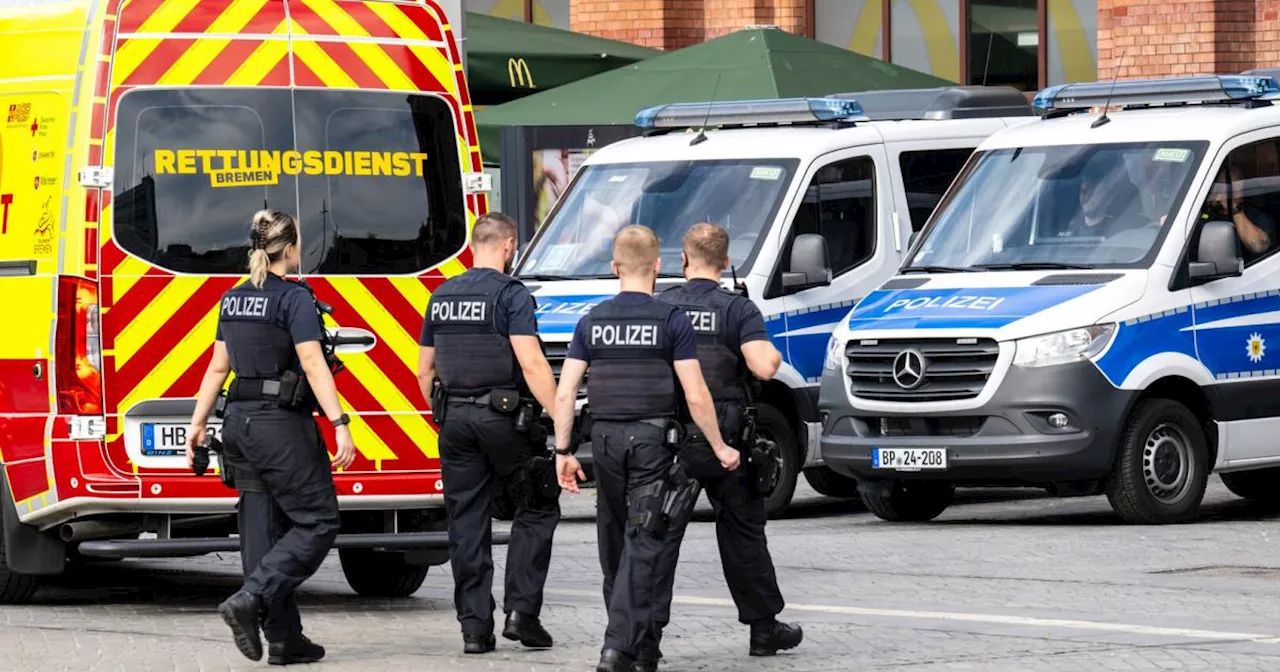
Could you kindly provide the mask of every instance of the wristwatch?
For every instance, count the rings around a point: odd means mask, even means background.
[[[553,450],[556,455],[565,456],[571,456],[575,454],[576,450],[572,448],[567,448],[563,449],[557,448]]]
[[[1244,203],[1240,203],[1232,206],[1229,212],[1233,215],[1242,213],[1244,208]]]
[[[348,414],[344,413],[337,418],[330,421],[335,429],[341,426],[350,424],[350,419]]]

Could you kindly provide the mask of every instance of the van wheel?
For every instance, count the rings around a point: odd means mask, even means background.
[[[776,487],[765,498],[765,508],[769,518],[778,518],[786,509],[792,500],[796,487],[800,469],[799,447],[794,433],[784,415],[774,407],[766,404],[757,404],[757,433],[762,437],[776,442],[779,448],[781,471]]]
[[[424,582],[428,572],[429,566],[408,563],[404,553],[361,548],[339,549],[340,564],[350,587],[358,594],[365,597],[400,598],[407,597],[416,592]]]
[[[1130,415],[1121,439],[1116,461],[1106,486],[1106,493],[1113,508],[1125,522],[1136,524],[1163,524],[1189,522],[1196,519],[1206,488],[1208,476],[1206,440],[1200,422],[1184,405],[1170,399],[1151,399],[1140,402]]]
[[[886,497],[866,492],[860,494],[866,508],[882,520],[896,522],[926,522],[935,518],[948,508],[954,498],[954,488],[953,484],[930,481],[905,481],[899,480],[894,482],[890,495]]]
[[[0,605],[20,604],[28,602],[34,594],[38,586],[37,578],[30,575],[17,573],[10,570],[4,544],[4,534],[0,530]],[[8,496],[6,492],[0,491],[0,496]]]
[[[1221,477],[1224,484],[1231,492],[1242,498],[1269,504],[1280,504],[1280,493],[1275,486],[1280,478],[1280,468],[1268,468],[1246,471],[1223,473]]]
[[[858,496],[857,480],[838,473],[827,466],[807,468],[803,472],[806,480],[814,490],[825,496],[844,498],[854,498]]]

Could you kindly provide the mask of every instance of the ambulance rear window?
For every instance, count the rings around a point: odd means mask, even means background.
[[[384,275],[420,273],[451,257],[465,245],[466,220],[455,126],[449,105],[440,98],[373,91],[192,89],[134,91],[121,98],[117,120],[116,170],[112,228],[114,239],[131,254],[171,271],[199,274],[244,274],[247,270],[248,227],[254,212],[265,207],[299,215],[303,274]]]

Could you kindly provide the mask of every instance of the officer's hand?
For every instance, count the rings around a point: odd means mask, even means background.
[[[574,456],[568,455],[556,455],[556,467],[559,484],[562,488],[576,494],[579,493],[578,481],[585,481],[586,477],[579,462]]]
[[[353,463],[355,456],[355,448],[351,434],[348,426],[344,425],[337,428],[335,432],[335,436],[337,441],[337,450],[332,460],[334,465],[339,468],[344,469],[348,467]]]
[[[737,469],[740,463],[740,455],[739,451],[727,445],[722,443],[720,447],[715,450],[715,454],[724,469],[728,471],[733,471]]]
[[[206,435],[206,427],[203,425],[197,425],[193,424],[188,429],[185,452],[186,456],[188,470],[192,470],[194,466],[195,449],[202,443]]]

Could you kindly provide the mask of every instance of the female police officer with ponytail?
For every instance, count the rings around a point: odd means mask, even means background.
[[[239,493],[239,535],[245,578],[243,588],[219,605],[219,613],[231,629],[239,651],[252,660],[260,660],[264,652],[259,633],[260,626],[269,642],[269,663],[279,665],[319,661],[325,650],[304,637],[293,590],[317,570],[330,549],[341,524],[330,464],[313,412],[317,404],[336,430],[337,451],[332,464],[346,468],[354,459],[354,445],[321,344],[322,328],[314,297],[305,285],[283,279],[300,265],[298,224],[289,214],[273,211],[257,212],[250,227],[249,281],[231,289],[222,297],[213,357],[204,376],[188,436],[188,463],[206,432],[206,421],[231,371],[235,371],[223,427],[223,469],[231,469]]]

